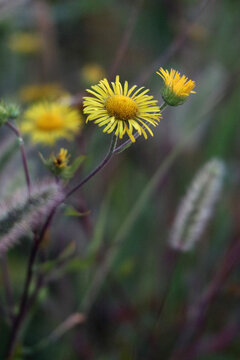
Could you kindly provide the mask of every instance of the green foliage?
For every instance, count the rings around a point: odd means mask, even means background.
[[[18,106],[16,104],[10,103],[4,103],[3,100],[0,104],[0,126],[4,124],[9,120],[11,119],[15,119],[20,115],[20,111]]]
[[[85,155],[81,155],[74,159],[73,163],[72,164],[61,167],[56,166],[54,159],[55,159],[54,155],[52,155],[48,158],[46,160],[40,152],[39,155],[42,161],[45,166],[53,175],[62,179],[66,181],[68,181],[73,178],[75,174],[85,159]]]

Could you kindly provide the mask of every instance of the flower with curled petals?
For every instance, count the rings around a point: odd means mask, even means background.
[[[161,116],[159,107],[153,97],[147,94],[149,90],[142,87],[137,89],[136,85],[129,88],[127,80],[122,87],[122,85],[119,80],[119,76],[116,76],[116,80],[110,84],[107,79],[102,80],[96,85],[87,90],[94,97],[84,97],[84,113],[87,114],[87,121],[93,121],[100,127],[104,126],[103,132],[110,133],[114,132],[115,136],[119,136],[120,140],[124,134],[128,135],[132,142],[135,142],[134,131],[137,131],[139,135],[143,135],[146,140],[149,133],[152,137],[154,135],[150,126],[155,126],[159,123]]]
[[[195,82],[188,79],[185,75],[181,76],[179,72],[173,69],[169,71],[162,68],[160,68],[158,74],[162,78],[164,82],[164,86],[162,90],[162,95],[163,99],[168,105],[173,106],[177,106],[183,104],[191,93],[196,93],[193,90],[195,86]]]

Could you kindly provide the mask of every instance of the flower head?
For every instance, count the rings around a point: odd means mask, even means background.
[[[31,138],[34,143],[40,143],[52,145],[59,139],[64,138],[70,140],[80,129],[82,125],[82,120],[80,115],[78,111],[74,110],[67,106],[61,104],[48,102],[42,102],[44,103],[35,104],[29,107],[24,114],[24,119],[21,123],[20,126],[22,133],[29,134]]]
[[[142,87],[136,90],[136,85],[129,88],[126,80],[123,87],[119,80],[119,76],[116,76],[116,80],[109,85],[108,79],[101,80],[98,85],[92,86],[92,90],[86,90],[95,97],[85,97],[83,105],[85,114],[88,114],[87,121],[94,121],[99,127],[104,126],[103,132],[111,133],[113,132],[121,139],[126,132],[132,142],[136,142],[132,132],[136,130],[139,135],[143,135],[147,139],[147,134],[146,129],[153,137],[153,133],[149,125],[156,126],[161,118],[160,110],[157,104],[157,100],[153,100],[153,97],[146,94],[149,90]]]
[[[49,100],[53,101],[59,99],[59,98],[67,95],[67,93],[59,84],[55,83],[47,83],[43,84],[35,84],[24,86],[24,87],[20,89],[19,95],[21,100],[25,102],[34,102],[42,100]]]
[[[188,79],[185,75],[181,76],[179,72],[173,69],[172,68],[170,72],[167,70],[162,69],[164,68],[160,68],[159,72],[156,73],[160,76],[161,76],[165,84],[162,91],[162,96],[164,100],[168,105],[175,106],[183,104],[186,100],[190,93],[194,93],[196,92],[192,90],[195,86],[195,82],[191,80],[188,80]]]
[[[53,156],[53,163],[56,168],[61,169],[65,168],[69,165],[68,164],[70,156],[67,149],[61,148],[57,156]]]
[[[67,149],[61,148],[58,154],[57,155],[51,154],[46,160],[40,152],[39,154],[41,159],[46,168],[55,176],[57,177],[62,175],[65,171],[68,171],[69,165],[68,166],[70,156]]]

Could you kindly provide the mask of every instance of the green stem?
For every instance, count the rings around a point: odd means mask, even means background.
[[[122,144],[116,148],[115,147],[114,154],[118,154],[122,152],[131,146],[133,143],[131,139],[129,139]],[[160,106],[160,109],[162,112],[167,105],[167,103],[165,102]],[[135,140],[140,136],[138,132],[135,132],[135,134],[133,134],[133,136],[135,139]]]
[[[142,210],[153,193],[159,183],[171,166],[176,158],[180,153],[186,142],[186,137],[181,143],[176,146],[159,167],[152,178],[146,186],[137,200],[132,209],[131,209],[122,225],[120,226],[117,234],[109,248],[106,252],[103,262],[99,265],[98,270],[95,275],[83,300],[81,306],[85,313],[87,313],[91,307],[94,301],[100,288],[110,269],[121,244],[122,244],[127,235],[139,216]]]
[[[166,108],[168,104],[165,102],[160,106],[160,111],[163,111],[165,108],[165,106]]]
[[[109,161],[112,157],[114,153],[114,149],[115,150],[118,138],[114,135],[113,135],[108,153],[107,154],[100,164],[88,175],[78,184],[72,189],[67,193],[63,201],[64,201],[69,197],[87,182],[103,168]]]
[[[39,235],[35,237],[32,250],[30,255],[26,279],[19,309],[18,314],[14,320],[7,349],[7,359],[11,358],[14,352],[16,344],[17,339],[24,319],[27,311],[27,307],[29,296],[29,291],[33,275],[33,268],[37,255],[39,248],[45,233],[51,222],[59,205],[87,182],[105,166],[111,158],[117,143],[117,136],[113,135],[109,150],[107,154],[100,164],[88,175],[77,185],[67,193],[64,199],[59,202],[49,215],[46,220]]]

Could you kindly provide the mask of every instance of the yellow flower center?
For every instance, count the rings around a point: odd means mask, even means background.
[[[59,129],[61,129],[63,126],[63,118],[57,114],[49,112],[50,113],[46,113],[40,116],[37,121],[37,126],[40,130],[45,131],[53,131]]]
[[[134,100],[128,97],[129,96],[119,95],[113,95],[107,99],[105,103],[105,107],[110,116],[114,116],[116,119],[121,120],[128,120],[132,119],[137,116],[138,111],[138,107]]]

